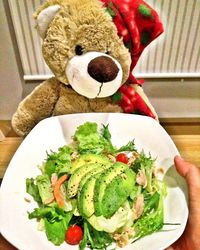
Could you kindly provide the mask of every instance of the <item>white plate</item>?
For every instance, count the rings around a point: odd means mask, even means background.
[[[114,145],[119,146],[123,145],[134,138],[136,146],[138,150],[144,149],[146,153],[150,152],[153,157],[157,157],[157,164],[163,166],[166,170],[166,180],[169,186],[167,198],[165,200],[165,222],[176,223],[181,223],[181,225],[168,227],[164,229],[169,229],[173,228],[174,230],[158,232],[145,237],[133,244],[128,245],[124,249],[128,250],[132,249],[145,250],[162,250],[178,239],[184,230],[188,216],[187,198],[186,197],[187,189],[184,180],[177,174],[173,165],[173,159],[175,155],[179,154],[177,149],[173,142],[163,128],[154,120],[148,117],[136,115],[124,114],[89,113],[87,114],[77,114],[67,115],[49,118],[42,121],[34,128],[24,140],[13,157],[5,174],[0,191],[0,227],[2,235],[11,243],[19,249],[30,250],[71,249],[78,249],[78,246],[71,246],[64,243],[59,247],[57,247],[47,240],[45,233],[37,230],[37,224],[35,220],[29,220],[27,216],[27,211],[32,211],[36,206],[35,202],[25,202],[24,198],[31,198],[26,192],[25,179],[37,176],[40,172],[37,167],[46,157],[46,151],[55,150],[69,142],[77,127],[87,121],[95,122],[100,126],[103,124],[108,124],[112,135],[112,140]]]

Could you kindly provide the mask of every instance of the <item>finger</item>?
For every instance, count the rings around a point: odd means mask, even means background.
[[[183,177],[184,177],[188,185],[189,193],[189,199],[190,215],[192,216],[193,220],[194,224],[195,223],[195,219],[197,219],[196,223],[199,227],[200,219],[199,220],[200,209],[200,205],[199,207],[200,201],[200,169],[196,166],[183,160],[180,156],[176,156],[174,160],[176,168],[179,174]]]
[[[166,250],[173,250],[175,249],[171,246],[165,249]]]
[[[177,155],[176,157],[175,155],[174,162],[175,162],[175,166],[177,170],[182,177],[186,177],[187,175],[191,164],[182,159],[181,157]]]
[[[198,190],[199,192],[200,184],[200,168],[192,164],[187,162],[179,156],[175,156],[174,160],[175,164],[175,166],[179,174],[186,179],[186,181],[190,189],[195,189],[191,191],[195,191]]]

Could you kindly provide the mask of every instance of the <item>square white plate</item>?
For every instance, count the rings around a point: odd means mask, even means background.
[[[25,179],[37,176],[40,172],[37,167],[43,162],[46,157],[46,152],[51,150],[55,151],[60,147],[71,142],[71,137],[74,133],[77,127],[87,121],[95,122],[100,126],[109,124],[109,128],[111,132],[113,144],[119,146],[126,144],[130,140],[135,139],[136,148],[140,150],[144,149],[145,153],[149,153],[156,158],[156,163],[160,166],[164,167],[166,172],[165,179],[168,186],[168,195],[165,201],[165,222],[172,223],[180,223],[181,225],[165,227],[166,231],[161,231],[145,237],[136,242],[125,247],[124,249],[129,250],[133,249],[140,250],[162,250],[178,239],[183,232],[188,218],[187,194],[187,190],[185,182],[177,173],[173,164],[173,159],[175,155],[179,154],[178,150],[169,136],[160,125],[160,124],[151,118],[137,115],[125,114],[90,113],[86,114],[74,114],[48,118],[40,122],[29,134],[24,140],[18,149],[11,161],[6,172],[1,186],[0,195],[0,227],[2,235],[11,243],[19,249],[30,250],[72,249],[78,249],[78,246],[71,246],[64,243],[59,247],[57,247],[47,240],[45,233],[37,230],[37,222],[34,220],[29,220],[27,216],[27,211],[32,211],[36,204],[35,202],[28,203],[23,198],[31,198],[26,192]]]

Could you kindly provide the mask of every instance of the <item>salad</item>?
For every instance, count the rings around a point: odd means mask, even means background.
[[[82,250],[87,247],[91,249],[107,249],[114,244],[120,247],[122,247],[154,232],[161,230],[164,224],[164,208],[163,201],[167,193],[166,185],[162,181],[157,178],[155,161],[150,154],[146,155],[143,151],[139,152],[136,148],[133,140],[119,148],[115,147],[111,141],[111,136],[108,125],[104,125],[99,131],[96,123],[86,122],[77,128],[70,144],[59,148],[57,152],[47,152],[47,157],[40,167],[41,174],[34,178],[26,178],[26,190],[33,198],[39,206],[27,214],[29,219],[37,219],[38,223],[38,229],[45,231],[48,240],[57,246],[65,242],[71,245],[79,245],[79,249]]]

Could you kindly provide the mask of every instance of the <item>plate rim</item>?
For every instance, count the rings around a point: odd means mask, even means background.
[[[87,115],[92,116],[102,115],[107,116],[105,115],[112,116],[125,116],[140,119],[144,120],[148,120],[153,123],[158,125],[170,142],[170,143],[177,155],[181,155],[177,148],[173,140],[167,132],[161,125],[159,122],[154,119],[153,118],[141,115],[134,114],[118,113],[106,113],[96,112],[94,113],[76,113],[49,117],[42,120],[37,124],[23,140],[12,157],[4,174],[1,185],[0,190],[0,200],[2,200],[3,195],[3,191],[1,190],[4,190],[7,182],[7,178],[9,178],[9,175],[12,170],[11,166],[12,166],[16,156],[21,148],[26,142],[32,134],[32,131],[39,128],[38,127],[43,123],[49,121],[47,120],[59,119],[59,118],[63,119],[66,117],[70,117],[79,116],[79,117]],[[16,239],[9,236],[9,233],[1,223],[0,228],[0,232],[5,239],[13,246],[20,249],[24,249],[23,248]],[[183,226],[181,231],[177,235],[176,239],[171,240],[167,246],[164,246],[165,248],[169,246],[174,242],[181,236],[185,229],[188,217],[188,207],[187,205],[186,210],[187,213],[183,221]],[[0,213],[0,219],[2,215]]]

